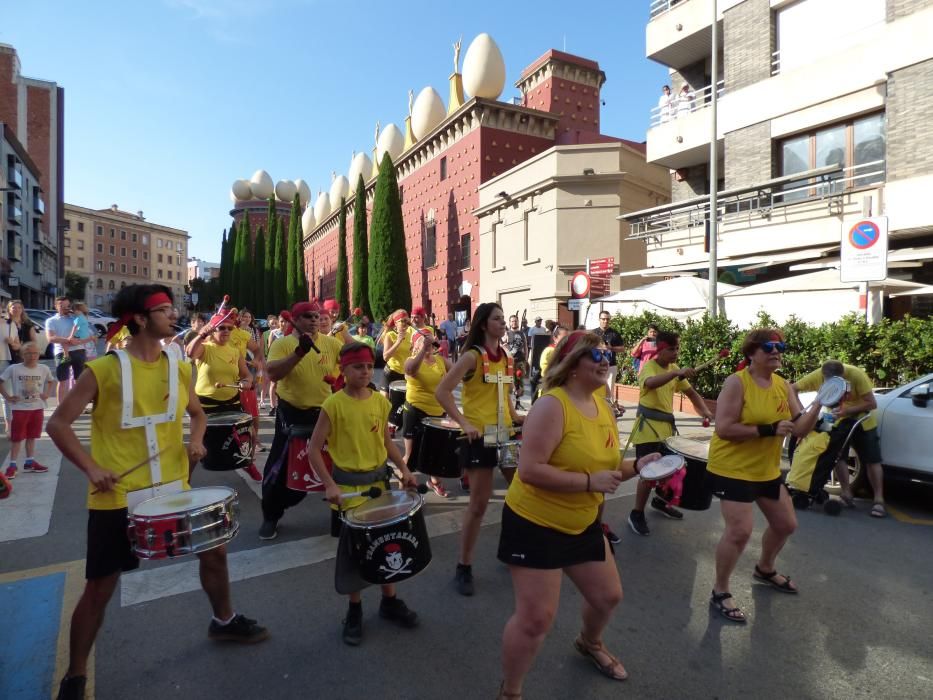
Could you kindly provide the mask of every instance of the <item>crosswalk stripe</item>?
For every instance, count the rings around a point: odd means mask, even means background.
[[[43,438],[36,441],[35,459],[50,470],[43,474],[24,473],[23,468],[24,448],[20,453],[18,477],[13,481],[13,492],[0,506],[0,542],[10,541],[40,536],[48,534],[61,464],[61,455],[49,438]],[[9,453],[2,463],[4,470],[9,463]]]

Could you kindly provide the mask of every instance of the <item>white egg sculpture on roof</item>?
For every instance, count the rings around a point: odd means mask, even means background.
[[[303,208],[307,206],[311,199],[311,190],[307,183],[302,179],[298,179],[294,181],[299,197],[300,204]]]
[[[502,92],[505,82],[505,63],[499,47],[489,34],[483,32],[474,39],[467,50],[464,60],[462,73],[464,87],[467,93],[473,97],[497,99]]]
[[[301,222],[303,234],[307,236],[313,231],[316,226],[316,222],[313,208],[308,205],[302,215]]]
[[[351,189],[355,195],[359,176],[362,175],[364,184],[371,178],[373,167],[371,159],[364,153],[360,152],[353,157],[348,171],[348,181]]]
[[[319,194],[313,209],[314,218],[316,222],[321,223],[331,212],[329,197],[327,193],[321,192]]]
[[[251,192],[253,197],[259,199],[268,199],[273,195],[274,187],[271,177],[265,170],[257,170],[250,179]]]
[[[291,203],[297,193],[297,188],[293,182],[289,180],[281,180],[275,184],[275,194],[278,199],[283,202]]]
[[[377,144],[377,161],[381,164],[384,154],[388,152],[394,162],[401,153],[404,147],[404,137],[402,133],[394,123],[390,123],[385,128],[380,135]]]
[[[416,139],[421,139],[443,120],[446,115],[446,111],[441,97],[433,87],[428,86],[421,90],[414,102],[412,113],[412,130]]]
[[[249,200],[252,195],[252,193],[249,181],[242,179],[236,179],[231,186],[231,199],[235,202]]]
[[[342,198],[347,198],[349,193],[349,181],[343,175],[339,175],[334,180],[330,189],[330,207],[331,211],[336,211],[339,207]]]

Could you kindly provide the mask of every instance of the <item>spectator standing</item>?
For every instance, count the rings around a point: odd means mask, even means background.
[[[543,318],[539,316],[534,318],[534,325],[528,328],[527,333],[528,337],[530,338],[536,335],[543,335],[548,334],[548,330],[542,326]]]
[[[356,325],[356,331],[352,337],[355,342],[359,342],[365,344],[375,351],[375,340],[368,333],[368,325],[362,322]]]
[[[26,456],[23,469],[25,473],[44,473],[49,469],[34,460],[35,440],[41,437],[45,402],[49,395],[50,385],[53,381],[49,367],[39,364],[39,353],[37,345],[33,342],[26,342],[21,347],[22,362],[9,365],[0,376],[0,394],[12,409],[12,418],[10,427],[11,443],[10,461],[5,473],[7,479],[15,479],[17,472],[17,461],[21,446],[25,442]]]
[[[631,355],[633,359],[633,364],[636,374],[640,373],[642,367],[648,362],[656,358],[658,354],[657,341],[658,327],[654,324],[649,324],[646,335],[641,338],[632,350]]]
[[[688,114],[695,110],[695,95],[692,89],[688,83],[684,83],[676,99],[676,112],[678,117]]]
[[[440,331],[443,331],[448,340],[449,352],[452,360],[456,361],[456,353],[457,345],[456,340],[458,336],[458,329],[453,312],[448,312],[446,319],[439,324]]]
[[[35,326],[26,314],[21,300],[15,299],[8,302],[6,309],[7,313],[0,326],[0,374],[11,364],[22,362],[21,349],[23,344],[36,341],[36,333]],[[10,432],[11,410],[9,405],[3,400],[4,425],[6,433]]]
[[[74,327],[74,320],[72,314],[72,300],[66,296],[58,296],[55,301],[57,313],[46,320],[45,325],[46,334],[49,341],[55,345],[53,351],[56,362],[57,398],[60,404],[63,400],[68,390],[68,382],[71,377],[76,381],[83,371],[86,360],[86,351],[81,347],[81,342],[71,338],[71,334]]]
[[[664,85],[662,88],[662,94],[659,99],[657,107],[659,114],[660,123],[665,123],[671,120],[674,99],[669,85]]]
[[[599,327],[594,331],[610,352],[609,365],[609,371],[607,376],[606,399],[619,416],[623,411],[616,400],[614,389],[618,373],[618,366],[617,353],[621,353],[625,350],[622,339],[619,333],[610,327],[611,314],[607,311],[601,311],[599,315]]]

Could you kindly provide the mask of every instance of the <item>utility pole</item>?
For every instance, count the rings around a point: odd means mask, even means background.
[[[708,313],[711,318],[717,317],[718,307],[717,280],[718,276],[717,242],[718,232],[718,203],[717,199],[718,177],[717,133],[718,81],[718,32],[717,1],[713,0],[712,9],[711,42],[712,46],[711,65],[712,80],[711,91],[711,123],[709,176],[710,184],[708,222],[709,229],[709,278]]]

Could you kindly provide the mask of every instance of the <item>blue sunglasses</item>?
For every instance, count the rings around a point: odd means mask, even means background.
[[[608,362],[611,360],[612,353],[608,350],[603,350],[596,348],[592,348],[590,351],[590,356],[593,361],[598,363],[604,360]]]
[[[780,353],[784,353],[787,347],[785,343],[780,341],[766,341],[760,346],[763,351],[770,354],[776,349]]]

